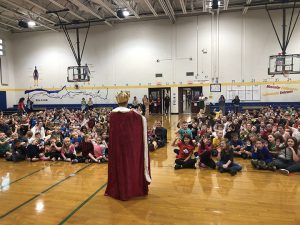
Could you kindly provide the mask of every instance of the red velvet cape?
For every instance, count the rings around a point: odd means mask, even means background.
[[[114,198],[121,200],[128,200],[133,197],[144,196],[148,194],[148,183],[145,178],[144,171],[144,149],[143,130],[142,117],[135,112],[131,111],[126,113],[120,112],[112,112],[110,116],[109,149],[108,178],[108,183],[105,194]]]

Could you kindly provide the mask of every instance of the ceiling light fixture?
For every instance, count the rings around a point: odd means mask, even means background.
[[[118,9],[117,12],[116,11],[118,17],[121,18],[125,18],[129,16],[130,14],[128,10],[126,9]]]
[[[124,17],[128,17],[130,14],[128,10],[123,10],[123,13]]]
[[[24,20],[20,20],[18,23],[19,26],[23,28],[32,28],[36,26],[36,23],[33,21],[32,20],[28,21]]]
[[[29,28],[30,27],[31,28],[36,26],[36,23],[33,21],[28,21],[27,23]]]

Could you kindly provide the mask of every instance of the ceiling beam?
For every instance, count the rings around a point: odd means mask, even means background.
[[[31,20],[35,22],[37,24],[46,28],[50,30],[56,31],[58,31],[53,28],[32,18],[28,15],[25,15],[21,13],[17,10],[13,10],[8,8],[6,8],[2,6],[0,6],[0,8],[6,11],[8,11],[18,15],[20,17],[27,20]]]
[[[172,16],[170,11],[169,10],[167,5],[165,1],[163,0],[159,0],[159,2],[165,13],[169,18],[173,24],[174,22],[175,24],[175,17]]]
[[[132,12],[136,18],[140,18],[140,17],[136,11],[132,8],[128,2],[124,0],[120,0],[126,7],[130,12],[131,10],[131,14]]]
[[[101,0],[91,0],[94,2],[102,6],[103,7],[114,16],[118,18],[119,20],[123,20],[117,16],[116,12],[109,7],[106,3]]]
[[[203,10],[201,11],[206,12],[207,11],[207,7],[206,0],[203,0],[202,2],[202,6]],[[192,9],[192,11],[193,11],[193,10]]]
[[[79,0],[68,0],[70,1],[75,5],[76,5],[84,11],[91,14],[92,15],[96,17],[101,20],[106,20],[100,16],[100,15],[84,4]],[[104,21],[107,25],[112,26],[108,21]]]
[[[187,13],[185,4],[184,0],[180,0],[180,4],[182,9],[183,14],[186,14]]]
[[[231,0],[224,0],[224,10],[228,10],[229,2]]]
[[[158,15],[154,8],[149,1],[150,0],[144,0],[144,1],[150,10],[153,14],[153,15],[157,17]]]
[[[13,28],[19,30],[23,30],[19,27],[17,27],[7,23],[0,21],[0,24]]]
[[[166,2],[167,6],[168,9],[174,21],[175,24],[175,13],[173,8],[170,2],[170,0],[163,0]]]
[[[173,23],[175,23],[176,19],[175,18],[175,13],[173,8],[169,0],[164,0],[164,1],[166,4],[167,9],[170,13],[170,14],[173,19]]]
[[[68,13],[69,13],[75,17],[83,21],[86,21],[86,19],[81,16],[70,9],[66,6],[63,5],[59,3],[54,0],[49,0],[51,3],[58,7],[62,9],[68,8],[69,9]]]
[[[0,14],[0,18],[3,18],[11,22],[16,23],[17,23],[17,20],[15,19],[13,19],[4,15]],[[0,8],[2,8],[1,6]]]
[[[31,14],[38,18],[40,18],[52,24],[56,24],[56,22],[49,19],[34,12],[30,11],[30,10],[23,7],[8,0],[2,0],[0,1],[6,2],[6,3],[11,5],[17,8],[17,9],[21,9],[27,12],[29,16]]]
[[[25,1],[40,9],[42,11],[44,12],[42,13],[46,13],[48,10],[48,9],[30,0],[23,0]],[[62,17],[60,17],[61,20],[65,22],[69,23],[71,22],[66,19]]]
[[[170,12],[174,19],[175,21],[175,13],[173,8],[170,2],[170,0],[165,0],[165,1]]]
[[[5,28],[0,27],[0,30],[8,32],[11,31]]]
[[[248,6],[247,6],[243,8],[242,15],[245,15],[247,12],[249,8]],[[246,5],[250,5],[252,1],[253,0],[246,0]]]

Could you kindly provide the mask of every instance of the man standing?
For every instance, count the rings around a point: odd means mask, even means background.
[[[147,125],[145,117],[142,116],[136,112],[127,108],[129,98],[129,94],[125,92],[121,92],[116,97],[119,107],[113,110],[110,116],[109,162],[108,167],[108,183],[105,195],[124,201],[134,197],[143,196],[148,195],[148,186],[151,181],[150,173],[149,156],[147,141]]]
[[[168,114],[169,113],[170,103],[170,98],[167,92],[166,95],[164,99],[164,106],[165,114]]]

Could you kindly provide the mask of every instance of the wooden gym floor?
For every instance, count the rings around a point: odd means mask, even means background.
[[[2,183],[0,191],[0,224],[81,224],[128,225],[153,224],[157,225],[188,224],[227,224],[231,225],[238,224],[300,225],[300,173],[292,176],[283,176],[277,172],[261,171],[256,171],[252,169],[249,161],[238,160],[243,166],[243,171],[232,178],[229,174],[223,174],[207,169],[190,169],[174,171],[173,166],[175,156],[170,145],[179,118],[189,119],[189,116],[181,116],[173,115],[169,117],[152,117],[149,124],[151,125],[155,119],[162,119],[164,126],[168,128],[169,136],[169,143],[167,147],[150,154],[153,180],[148,197],[136,199],[126,202],[122,202],[104,196],[107,179],[107,164],[74,164],[59,162],[41,162],[31,163],[27,162],[13,163],[0,160],[0,174],[2,178]]]

